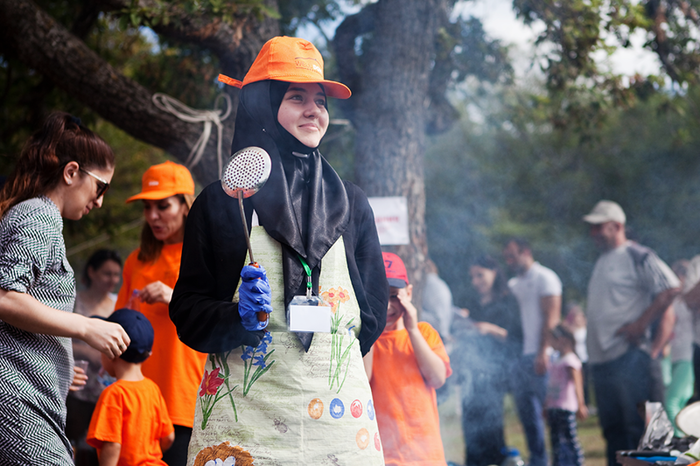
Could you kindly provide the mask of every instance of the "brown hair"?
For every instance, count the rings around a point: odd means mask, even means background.
[[[90,130],[81,125],[79,119],[64,112],[54,112],[48,116],[41,129],[34,133],[26,143],[10,176],[0,192],[0,218],[13,206],[28,199],[41,195],[54,188],[60,180],[63,167],[73,160],[86,169],[95,168],[109,168],[114,167],[115,160],[113,151],[106,142]]]
[[[159,256],[165,242],[157,239],[154,235],[150,227],[147,222],[143,227],[141,234],[140,249],[137,257],[140,262],[154,262]],[[194,201],[195,196],[191,194],[178,194],[174,196],[182,203],[185,203],[188,208],[188,213]],[[185,215],[185,220],[187,217],[187,212]]]

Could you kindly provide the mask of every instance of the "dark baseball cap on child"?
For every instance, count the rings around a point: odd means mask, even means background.
[[[128,362],[135,363],[141,363],[149,357],[152,347],[154,339],[154,330],[149,320],[141,312],[126,308],[122,308],[113,312],[106,320],[121,325],[128,335],[131,341],[128,347],[120,357]]]

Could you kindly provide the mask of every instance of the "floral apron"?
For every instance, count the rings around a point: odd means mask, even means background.
[[[332,333],[315,333],[309,351],[305,352],[296,336],[288,331],[283,296],[282,251],[280,244],[267,235],[261,226],[252,227],[251,244],[256,258],[266,269],[272,292],[273,311],[263,340],[257,348],[242,346],[227,353],[209,354],[198,396],[192,437],[189,445],[188,466],[345,465],[375,466],[384,464],[383,455],[370,388],[364,368],[359,344],[360,312],[349,275],[342,236],[323,258],[319,280],[321,297],[332,306]]]

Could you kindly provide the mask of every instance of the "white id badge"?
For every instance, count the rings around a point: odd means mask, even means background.
[[[305,332],[330,333],[331,329],[331,307],[329,306],[319,298],[315,296],[308,298],[305,296],[295,296],[289,306],[289,330],[295,332]]]

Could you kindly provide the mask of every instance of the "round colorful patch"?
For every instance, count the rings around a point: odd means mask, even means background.
[[[332,417],[336,419],[341,418],[344,414],[344,405],[342,401],[338,398],[334,398],[331,402],[329,407],[329,411]]]
[[[361,428],[356,435],[356,441],[359,448],[363,450],[369,445],[370,438],[370,434],[366,428]]]
[[[372,400],[370,399],[367,404],[367,414],[370,420],[374,420],[375,415],[374,411],[373,404]]]
[[[381,443],[380,439],[379,434],[378,432],[375,432],[374,439],[374,444],[377,451],[381,451]]]
[[[323,413],[324,405],[322,401],[318,397],[311,400],[308,406],[308,412],[310,416],[314,419],[319,419]]]
[[[359,418],[362,414],[363,409],[361,401],[356,399],[351,404],[351,408],[350,406],[351,413],[354,418]]]

